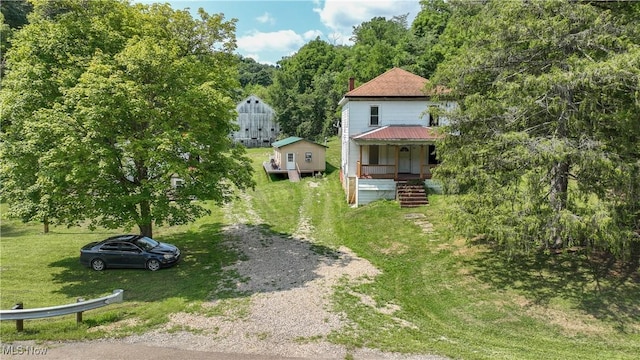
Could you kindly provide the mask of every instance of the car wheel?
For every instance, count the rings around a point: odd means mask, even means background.
[[[105,265],[104,261],[100,259],[94,259],[93,261],[92,259],[91,265],[92,269],[96,271],[100,271],[104,270],[106,266]]]
[[[161,265],[159,261],[155,259],[151,259],[147,261],[147,269],[148,269],[152,271],[156,271],[160,269]]]

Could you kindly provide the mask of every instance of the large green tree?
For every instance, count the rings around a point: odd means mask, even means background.
[[[442,0],[420,0],[421,11],[418,13],[411,26],[411,30],[413,38],[409,51],[412,55],[413,63],[408,69],[414,73],[426,78],[430,78],[437,66],[445,57],[442,46],[438,46],[440,41],[440,36],[445,30],[451,14],[449,3]]]
[[[186,11],[176,11],[165,5],[131,5],[123,0],[96,1],[62,0],[56,2],[36,1],[29,24],[16,34],[7,57],[7,72],[2,81],[2,191],[13,212],[26,220],[36,219],[71,225],[87,219],[91,225],[112,228],[137,226],[142,234],[152,236],[152,225],[185,223],[207,212],[195,199],[210,200],[220,203],[231,199],[233,187],[243,188],[252,187],[251,166],[241,147],[233,147],[229,137],[235,118],[233,95],[238,86],[235,56],[235,24],[224,20],[223,15],[209,15],[201,10],[196,20]],[[171,185],[171,177],[183,178],[183,183],[174,189]]]
[[[439,148],[442,164],[435,172],[449,191],[459,194],[458,211],[455,217],[456,224],[471,235],[483,234],[512,250],[531,249],[561,249],[577,245],[606,250],[622,256],[638,251],[640,228],[640,64],[639,5],[627,2],[614,6],[602,6],[595,2],[534,1],[488,1],[477,14],[469,17],[466,22],[469,36],[458,53],[440,66],[434,80],[453,89],[451,95],[460,100],[459,112],[450,115],[449,134]]]
[[[341,71],[344,67],[345,55],[342,47],[337,47],[317,38],[303,46],[297,53],[279,62],[280,67],[274,78],[274,83],[269,90],[269,101],[276,111],[279,124],[283,133],[318,140],[324,136],[331,134],[332,125],[337,120],[334,113],[338,102],[344,91],[337,91],[333,84],[344,84],[346,90],[347,78],[340,78]]]
[[[5,55],[10,46],[10,39],[13,31],[22,27],[28,22],[27,17],[28,13],[32,10],[31,4],[25,0],[16,0],[12,1],[4,1],[0,2],[0,77],[4,76]]]
[[[272,65],[262,64],[257,62],[253,59],[239,56],[239,77],[240,85],[244,88],[251,85],[258,85],[266,87],[273,83],[273,74],[276,70],[276,67]]]
[[[413,60],[409,53],[413,39],[409,30],[406,14],[388,19],[384,17],[376,17],[355,27],[351,39],[354,43],[347,61],[347,67],[350,71],[352,76],[360,83],[368,81],[394,67],[402,67],[406,65],[413,65]]]

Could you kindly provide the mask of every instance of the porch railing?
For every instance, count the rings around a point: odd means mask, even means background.
[[[396,165],[363,164],[358,160],[356,174],[358,178],[368,178],[391,179],[396,179],[398,176],[397,169]],[[421,173],[413,175],[422,179],[430,179],[432,175],[432,169],[438,165],[430,164],[423,164],[421,167]]]
[[[358,177],[387,178],[394,178],[396,174],[396,165],[361,164],[358,160],[357,165]]]
[[[432,175],[432,170],[438,165],[434,164],[424,164],[422,165],[421,166],[421,178],[426,179],[431,179]]]

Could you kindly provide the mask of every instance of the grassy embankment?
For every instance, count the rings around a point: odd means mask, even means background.
[[[640,286],[638,269],[626,269],[604,262],[590,266],[583,254],[577,253],[547,257],[535,256],[507,259],[492,251],[490,244],[468,241],[453,234],[445,219],[454,197],[432,195],[430,206],[417,209],[402,209],[393,201],[382,201],[356,209],[348,207],[338,180],[339,144],[334,138],[328,150],[328,172],[324,178],[304,178],[300,184],[268,179],[259,166],[271,150],[255,149],[248,151],[255,164],[258,187],[250,193],[253,207],[267,224],[261,224],[266,231],[293,234],[303,219],[313,226],[313,238],[324,247],[348,246],[383,272],[373,282],[360,285],[344,284],[337,289],[334,297],[336,310],[345,312],[354,325],[330,336],[330,340],[353,347],[368,346],[394,351],[430,353],[469,359],[634,359],[640,352]],[[224,211],[212,207],[213,214],[187,226],[156,229],[158,239],[178,244],[187,256],[178,266],[153,273],[141,270],[113,270],[97,273],[80,266],[77,260],[79,247],[87,242],[105,237],[110,231],[91,233],[85,229],[54,228],[51,234],[43,235],[39,224],[22,224],[3,218],[0,247],[1,307],[8,310],[16,301],[24,301],[26,307],[40,307],[72,302],[78,297],[92,298],[108,294],[115,288],[125,288],[125,303],[87,312],[84,324],[77,327],[73,316],[25,322],[25,332],[17,335],[13,322],[2,323],[2,341],[25,339],[76,339],[120,335],[143,331],[166,322],[167,314],[180,311],[201,311],[200,303],[208,300],[218,285],[234,276],[222,273],[221,268],[234,262],[237,256],[220,244],[226,237]],[[243,297],[229,292],[216,295],[230,298],[226,306]],[[431,223],[434,231],[424,232],[418,221]],[[237,204],[234,211],[243,211],[248,204]],[[375,305],[361,301],[363,296],[375,300]],[[383,309],[397,309],[393,314]]]

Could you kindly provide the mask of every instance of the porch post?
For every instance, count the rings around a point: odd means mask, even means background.
[[[420,146],[420,175],[419,175],[421,180],[423,179],[423,175],[424,157],[424,146],[422,143]]]
[[[394,180],[397,181],[398,181],[398,177],[399,153],[399,145],[396,145],[394,146],[395,150],[395,169]]]
[[[359,153],[359,160],[357,164],[358,168],[357,169],[357,177],[360,178],[361,176],[362,155],[362,145],[358,145]]]

